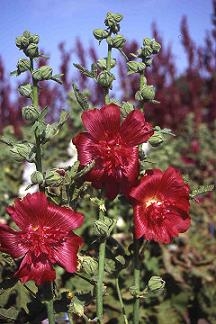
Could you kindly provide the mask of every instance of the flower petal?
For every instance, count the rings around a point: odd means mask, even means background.
[[[37,285],[41,285],[45,282],[50,281],[54,281],[56,276],[55,270],[52,267],[52,265],[45,255],[41,255],[37,258],[36,258],[32,255],[28,253],[23,259],[18,270],[15,274],[15,276],[19,278],[22,283],[24,283],[30,280],[34,280]]]
[[[36,224],[40,224],[41,219],[44,219],[47,206],[47,199],[44,193],[40,192],[37,192],[32,194],[28,194],[22,199],[16,199],[13,206],[9,206],[7,209],[8,213],[20,229],[21,229],[25,230],[28,225],[30,224],[34,225]]]
[[[0,225],[0,249],[1,251],[9,254],[14,258],[18,258],[22,256],[27,252],[27,248],[20,243],[20,232],[15,231],[6,225]]]
[[[46,217],[44,220],[43,225],[48,226],[52,228],[60,228],[62,232],[63,231],[66,231],[66,233],[81,226],[82,225],[84,220],[84,216],[82,214],[71,209],[66,207],[59,206],[55,204],[49,202],[48,204]]]
[[[59,249],[55,251],[55,257],[56,263],[57,263],[67,270],[68,272],[72,273],[76,272],[77,268],[77,253],[79,248],[83,243],[83,239],[75,234],[71,233],[61,247],[57,248]]]
[[[108,139],[110,134],[114,135],[119,131],[120,127],[120,107],[114,104],[110,104],[105,106],[100,109],[90,109],[83,112],[82,116],[82,120],[84,125],[86,129],[95,140],[99,140],[97,139],[103,140]]]
[[[82,132],[73,138],[72,143],[76,146],[78,153],[78,159],[80,162],[81,166],[84,166],[94,160],[97,154],[97,147],[95,143],[89,134],[85,132]]]
[[[125,120],[123,122],[120,129],[120,133],[122,138],[125,142],[126,143],[131,146],[135,146],[147,141],[153,134],[154,132],[151,124],[146,122],[144,116],[144,115],[140,110],[136,109],[129,113]]]

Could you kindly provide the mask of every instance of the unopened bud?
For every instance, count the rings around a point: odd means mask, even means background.
[[[153,54],[155,54],[159,53],[160,49],[161,49],[161,45],[157,42],[154,40],[153,39],[152,44]]]
[[[165,282],[161,277],[157,276],[152,276],[149,281],[148,284],[148,288],[150,291],[151,292],[157,292],[163,290],[165,286]]]
[[[100,59],[97,61],[97,65],[101,70],[105,70],[107,67],[107,60],[105,57],[104,59]],[[111,68],[115,67],[116,63],[116,59],[111,59],[110,66]]]
[[[151,136],[149,140],[149,142],[153,147],[157,147],[158,146],[164,142],[164,138],[162,134],[158,132],[155,132],[154,135]]]
[[[39,36],[36,34],[34,34],[30,36],[30,43],[38,44],[39,42]]]
[[[153,55],[153,50],[151,46],[144,46],[146,47],[142,48],[141,55],[141,57],[145,57],[143,58],[150,56],[152,53]]]
[[[112,36],[107,37],[107,43],[114,48],[122,48],[124,45],[126,41],[126,39],[121,35],[117,35],[113,37],[110,37]]]
[[[152,40],[153,39],[148,38],[144,38],[143,42],[143,46],[150,46],[151,48]]]
[[[141,93],[142,99],[147,101],[152,100],[154,99],[155,95],[155,90],[154,86],[150,85],[146,85],[142,88],[144,89],[141,89]]]
[[[12,148],[10,150],[14,159],[17,161],[21,162],[22,161],[34,162],[35,161],[36,151],[35,147],[33,144],[29,143],[16,143],[18,144],[14,144]]]
[[[51,67],[46,65],[44,66],[43,66],[37,69],[32,72],[32,77],[33,75],[34,80],[40,81],[44,80],[48,80],[52,77],[52,73],[53,71]]]
[[[31,98],[32,92],[32,85],[30,84],[23,84],[25,85],[20,85],[18,88],[19,93],[23,96],[28,97],[26,98]]]
[[[127,62],[128,71],[128,75],[135,73],[144,71],[146,66],[143,62],[142,62],[131,61]]]
[[[39,185],[43,183],[44,177],[43,179],[43,174],[40,172],[38,171],[36,171],[32,173],[31,176],[31,182],[34,184],[39,184]]]
[[[27,56],[31,58],[34,58],[39,56],[39,52],[37,44],[31,43],[25,50],[24,48],[24,52],[26,55]]]
[[[28,106],[26,106],[22,108],[22,114],[23,118],[29,121],[34,122],[37,120],[40,115],[40,111],[39,111],[38,107],[36,107],[32,105]]]
[[[109,33],[105,30],[101,29],[95,29],[93,32],[94,37],[98,40],[100,41],[108,37]]]
[[[20,58],[17,64],[17,73],[19,74],[26,71],[30,69],[31,67],[29,59],[22,58],[21,60]]]
[[[107,71],[104,71],[100,72],[97,78],[97,82],[102,86],[108,88],[110,88],[112,84],[112,83],[115,78],[113,74]]]
[[[98,262],[93,258],[89,256],[80,257],[82,256],[79,257],[79,261],[81,265],[81,266],[85,273],[91,275],[95,275],[97,272],[98,266]]]
[[[64,180],[64,176],[63,176],[59,173],[57,169],[51,169],[53,170],[48,170],[45,175],[45,182],[47,186],[57,187],[61,185],[62,184]]]
[[[80,317],[82,317],[84,314],[84,306],[83,302],[82,302],[75,296],[74,296],[69,306],[69,311],[75,314]]]
[[[114,225],[116,224],[116,220],[110,219],[112,218],[106,217],[105,216],[101,218],[100,219],[95,221],[93,225],[93,231],[95,235],[101,237],[101,238],[105,238],[109,237]]]

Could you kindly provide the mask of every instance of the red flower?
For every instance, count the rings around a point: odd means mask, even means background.
[[[149,123],[145,122],[144,114],[139,110],[134,110],[130,112],[123,122],[120,121],[120,107],[114,104],[110,104],[99,109],[93,109],[83,112],[82,116],[82,120],[87,132],[83,132],[77,135],[73,140],[73,142],[77,148],[78,152],[78,158],[82,167],[94,160],[96,164],[90,172],[86,175],[86,179],[92,182],[93,186],[104,189],[108,198],[114,199],[119,192],[124,192],[135,183],[139,170],[138,145],[148,140],[153,133],[152,127]]]
[[[144,175],[138,186],[132,189],[130,195],[134,200],[134,219],[135,235],[137,239],[143,237],[148,240],[153,240],[162,243],[168,243],[181,232],[185,232],[190,226],[189,208],[189,188],[187,184],[185,184],[179,172],[170,166],[164,173],[158,169],[153,170],[150,174]]]
[[[16,199],[14,205],[7,208],[7,211],[13,220],[20,229],[20,231],[16,231],[5,225],[0,225],[0,250],[9,254],[14,258],[23,258],[19,268],[15,275],[23,282],[30,280],[35,281],[39,286],[46,281],[53,281],[56,275],[52,265],[57,263],[71,273],[75,272],[77,267],[77,253],[79,246],[84,242],[81,238],[73,233],[72,230],[78,228],[83,222],[83,215],[65,207],[61,207],[48,201],[44,193],[38,192],[33,194],[29,194],[22,199]]]

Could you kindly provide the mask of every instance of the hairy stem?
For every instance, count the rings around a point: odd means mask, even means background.
[[[108,46],[108,50],[106,64],[106,70],[109,72],[111,69],[111,60],[112,48],[109,44]],[[108,86],[105,90],[105,104],[109,104],[110,102],[109,92],[109,88]]]
[[[45,304],[46,304],[47,312],[47,313],[49,324],[55,324],[54,308],[53,301],[53,285],[51,281],[50,283],[46,283],[46,294],[47,296]]]
[[[140,267],[139,250],[140,244],[139,240],[136,239],[134,233],[134,284],[136,291],[140,291]],[[140,302],[138,297],[134,296],[133,313],[133,324],[138,324],[139,322],[139,310]]]
[[[103,288],[104,272],[105,258],[106,240],[105,240],[100,243],[99,250],[98,270],[98,279],[96,289],[96,305],[97,317],[100,324],[104,323],[103,322],[103,294],[104,286]]]
[[[122,297],[119,285],[119,281],[118,276],[115,280],[116,287],[118,296],[122,311],[122,313],[124,321],[125,324],[128,324],[128,322],[126,313]]]

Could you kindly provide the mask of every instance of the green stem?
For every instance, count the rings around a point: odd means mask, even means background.
[[[134,285],[138,293],[140,290],[140,265],[139,252],[140,242],[135,237],[135,233],[134,236]],[[139,311],[140,301],[138,297],[134,296],[133,313],[133,324],[138,324],[139,322]]]
[[[46,284],[48,297],[47,298],[46,302],[45,302],[47,310],[47,313],[49,324],[55,324],[54,308],[53,301],[53,286],[51,282]]]
[[[122,297],[119,285],[119,281],[118,276],[115,280],[116,287],[118,296],[122,311],[124,322],[126,324],[128,324],[127,316],[126,313]]]
[[[103,294],[104,286],[103,288],[104,272],[105,258],[106,240],[104,240],[104,241],[100,243],[99,250],[98,270],[98,279],[96,289],[96,305],[97,317],[100,324],[104,323],[103,322]]]
[[[108,50],[106,64],[106,70],[109,72],[111,69],[111,60],[112,48],[109,44],[108,46]],[[105,89],[105,104],[109,104],[110,102],[109,91],[109,87]]]

